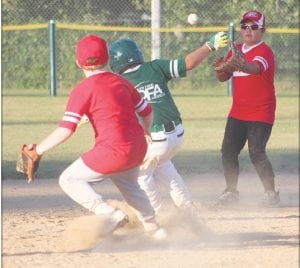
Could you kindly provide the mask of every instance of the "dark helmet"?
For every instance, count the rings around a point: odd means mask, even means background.
[[[143,55],[141,51],[137,45],[133,40],[127,38],[123,38],[118,40],[114,42],[109,46],[109,50],[110,66],[113,72],[119,73],[119,74],[127,68],[133,65],[138,64],[142,64],[144,61]]]

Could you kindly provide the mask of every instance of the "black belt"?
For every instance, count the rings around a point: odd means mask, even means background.
[[[152,139],[152,142],[162,142],[167,141],[167,138],[162,139],[156,140]],[[178,134],[177,135],[178,138],[183,136],[184,134],[184,130],[182,133]]]
[[[177,119],[170,121],[170,122],[158,125],[153,125],[151,128],[151,132],[158,132],[163,131],[167,133],[170,132],[174,131],[177,125],[181,124],[182,122],[181,118],[177,118]]]
[[[176,126],[174,122],[175,121],[173,121],[163,124],[164,130],[166,132],[170,132],[174,131]]]

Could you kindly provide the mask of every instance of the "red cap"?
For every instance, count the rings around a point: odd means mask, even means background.
[[[108,50],[106,41],[103,39],[95,35],[87,35],[78,41],[77,46],[77,61],[79,65],[85,67],[92,66],[96,66],[103,65],[107,63],[109,58]]]
[[[252,21],[259,26],[260,29],[265,28],[265,16],[261,13],[257,11],[253,10],[255,11],[249,11],[244,14],[240,22],[240,23],[244,23],[246,20],[250,20]]]

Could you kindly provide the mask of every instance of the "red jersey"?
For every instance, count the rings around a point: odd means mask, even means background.
[[[143,116],[147,115],[153,110],[143,99],[135,88],[126,80],[120,76],[109,72],[99,72],[88,77],[79,83],[72,91],[69,97],[65,113],[63,118],[59,125],[60,127],[64,127],[75,131],[82,115],[86,114],[90,121],[93,127],[95,135],[95,144],[93,148],[81,156],[86,165],[95,171],[104,174],[119,172],[138,166],[143,160],[147,149],[147,145],[144,136],[144,131],[137,119],[136,112]]]
[[[261,42],[245,50],[245,45],[237,45],[238,49],[242,51],[247,63],[255,62],[260,65],[261,73],[259,74],[251,74],[235,71],[233,74],[233,101],[229,116],[240,120],[265,122],[266,123],[273,124],[275,119],[275,115],[276,101],[274,83],[274,77],[275,67],[274,56],[271,48],[263,42]],[[228,59],[231,55],[231,51],[227,55]]]

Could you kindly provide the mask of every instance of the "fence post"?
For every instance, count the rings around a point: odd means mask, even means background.
[[[161,26],[161,4],[160,0],[152,0],[151,3],[151,31],[152,51],[152,55],[151,60],[158,59],[161,57],[161,34],[159,30]]]
[[[52,20],[50,20],[49,25],[49,47],[50,65],[50,95],[52,96],[56,96],[56,47],[55,42],[56,44],[55,35],[55,22]]]
[[[230,22],[229,25],[229,32],[228,30],[229,35],[229,39],[232,41],[234,41],[235,28],[234,23],[235,22]],[[232,78],[231,77],[228,81],[227,86],[227,92],[228,96],[232,96],[233,90],[232,82]]]

